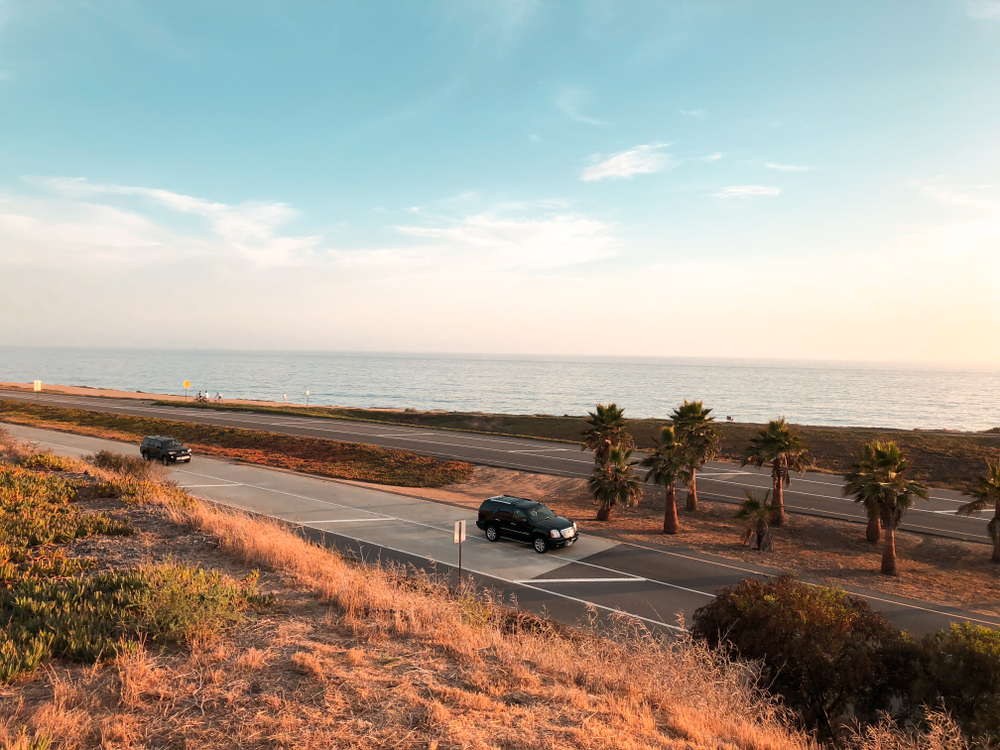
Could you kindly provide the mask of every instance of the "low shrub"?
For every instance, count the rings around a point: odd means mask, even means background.
[[[61,657],[90,662],[132,647],[140,636],[161,642],[185,641],[208,636],[240,622],[248,608],[268,603],[257,590],[257,574],[241,582],[196,567],[169,564],[135,570],[88,573],[95,563],[92,559],[68,557],[64,549],[54,546],[92,535],[131,535],[131,526],[101,513],[84,513],[73,502],[85,484],[18,466],[0,465],[0,681],[9,681],[23,673],[35,670],[46,658]],[[141,463],[104,451],[92,460],[109,478],[97,484],[98,494],[122,494],[152,491],[157,486],[139,477],[150,476]],[[163,487],[164,493],[177,492],[175,487]]]
[[[266,605],[269,600],[258,592],[256,574],[241,582],[223,577],[219,572],[169,564],[141,570],[104,572],[90,576],[77,575],[69,578],[22,578],[0,592],[0,680],[9,681],[20,674],[34,670],[47,658],[60,657],[89,662],[118,654],[144,636],[160,642],[189,642],[195,638],[210,636],[241,621],[248,608]]]
[[[923,674],[915,685],[914,700],[928,705],[943,704],[960,726],[973,736],[984,734],[1000,740],[1000,632],[983,626],[962,623],[953,625],[950,629],[930,634],[923,639],[924,651]]]
[[[226,578],[217,570],[207,571],[199,567],[168,564],[144,570],[147,585],[139,601],[138,629],[158,640],[180,640],[189,641],[199,637],[208,637],[243,621],[245,613],[248,609],[269,604],[271,599],[257,591],[258,572],[254,572],[244,582]]]
[[[740,657],[762,662],[764,682],[802,715],[808,725],[833,735],[836,718],[851,713],[864,720],[890,708],[893,698],[907,691],[910,673],[908,667],[919,647],[914,640],[889,624],[887,620],[864,601],[839,590],[801,584],[788,575],[766,581],[749,578],[719,593],[715,600],[695,612],[692,634],[714,646],[727,643]]]
[[[148,481],[158,477],[156,473],[158,465],[150,461],[145,460],[137,456],[131,456],[111,451],[103,450],[84,459],[98,468],[114,472],[141,481]]]
[[[985,737],[984,743],[1000,741],[1000,632],[963,622],[918,640],[894,627],[862,600],[835,589],[807,585],[785,576],[770,580],[746,579],[722,592],[710,604],[694,612],[693,636],[714,646],[725,645],[741,657],[762,663],[762,681],[799,712],[810,726],[832,736],[845,721],[876,727],[880,717],[893,713],[897,718],[919,724],[935,715],[926,708],[943,709],[968,737]]]
[[[49,453],[34,453],[18,458],[16,463],[23,468],[35,470],[61,471],[76,471],[80,469],[80,462],[75,459],[59,456]]]

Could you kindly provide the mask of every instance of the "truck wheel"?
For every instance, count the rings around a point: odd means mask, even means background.
[[[536,536],[534,539],[533,546],[536,552],[540,554],[544,554],[548,548],[547,543],[544,537]]]
[[[485,532],[486,537],[489,541],[494,542],[499,541],[499,534],[497,529],[494,525],[490,525],[486,527]]]
[[[169,457],[165,455],[161,457],[161,460],[164,467],[169,466]]]

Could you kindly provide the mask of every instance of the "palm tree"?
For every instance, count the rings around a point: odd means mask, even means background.
[[[711,409],[704,409],[702,401],[690,401],[684,400],[683,404],[672,412],[671,419],[678,439],[685,447],[685,454],[687,458],[687,474],[685,478],[687,486],[686,509],[690,511],[698,510],[696,477],[697,468],[715,455],[719,439],[717,431],[713,424],[714,418],[710,416]]]
[[[958,513],[969,516],[984,511],[992,504],[994,508],[994,515],[987,527],[987,532],[993,543],[992,561],[1000,564],[1000,457],[997,462],[992,464],[987,461],[987,474],[977,476],[977,485],[965,493],[975,499],[959,507]]]
[[[861,502],[867,514],[868,521],[866,529],[866,540],[874,545],[882,539],[882,529],[878,492],[869,492],[864,497],[856,498],[856,502]],[[855,471],[844,477],[848,478],[856,473],[864,472],[869,474],[876,471],[874,455],[869,449],[871,445],[866,445],[859,454],[855,455]],[[846,487],[842,490],[845,496],[852,494],[854,491]]]
[[[660,438],[656,441],[654,451],[638,464],[647,470],[644,482],[652,482],[665,488],[666,500],[663,527],[663,534],[676,534],[678,530],[678,520],[676,498],[676,480],[686,478],[688,464],[683,444],[676,440],[674,429],[669,426],[663,426]]]
[[[619,446],[631,449],[634,445],[633,437],[625,430],[624,411],[612,402],[606,406],[602,404],[597,404],[595,412],[590,412],[587,420],[588,428],[583,434],[584,438],[582,449],[594,451],[595,463],[602,465],[607,463],[611,448]]]
[[[605,463],[597,465],[589,481],[589,487],[593,496],[599,505],[597,520],[608,521],[615,505],[631,506],[636,504],[642,493],[640,481],[634,474],[631,461],[633,449],[615,446],[610,449],[608,459]]]
[[[773,548],[769,528],[769,520],[774,510],[774,506],[768,502],[771,491],[766,491],[762,500],[757,498],[748,490],[744,489],[747,498],[734,516],[734,518],[747,520],[747,525],[741,538],[741,543],[748,546],[755,540],[754,550],[769,551]]]
[[[927,489],[923,484],[904,478],[910,464],[893,441],[884,443],[878,441],[865,445],[854,458],[852,469],[845,476],[844,496],[853,495],[856,501],[865,505],[871,518],[873,514],[878,516],[885,531],[881,571],[885,575],[898,575],[897,561],[895,547],[895,534],[903,515],[914,504],[914,498],[927,499]]]
[[[801,441],[800,437],[790,431],[783,417],[778,420],[769,422],[768,426],[760,430],[757,436],[752,438],[743,455],[741,467],[751,463],[759,468],[770,464],[773,487],[773,512],[769,522],[773,525],[780,526],[785,523],[785,515],[783,499],[783,487],[790,485],[790,471],[801,474],[808,464],[808,449]]]

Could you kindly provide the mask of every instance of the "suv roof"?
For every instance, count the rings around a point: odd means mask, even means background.
[[[525,507],[540,504],[535,501],[512,496],[502,495],[489,498],[487,500],[502,502],[519,507]]]

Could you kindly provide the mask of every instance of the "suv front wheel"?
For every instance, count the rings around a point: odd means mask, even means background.
[[[495,542],[499,540],[499,534],[496,526],[490,525],[486,527],[485,532],[486,538],[491,542]]]
[[[545,538],[537,535],[534,539],[533,546],[537,553],[542,554],[546,552],[548,548],[547,543]]]
[[[163,455],[161,459],[163,466],[169,466],[170,460],[168,456],[167,455]]]

